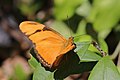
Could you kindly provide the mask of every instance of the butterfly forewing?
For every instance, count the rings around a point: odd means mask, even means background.
[[[35,32],[39,30],[43,30],[43,29],[45,26],[36,22],[30,21],[26,21],[22,22],[19,26],[20,26],[20,30],[24,33],[26,34],[24,35],[28,35],[28,36],[35,33]],[[40,27],[39,28],[39,26],[40,26]]]
[[[43,64],[44,65],[49,67],[53,67],[58,66],[59,62],[60,62],[61,58],[63,55],[64,54],[73,49],[76,46],[74,46],[72,38],[70,36],[69,40],[66,40],[64,37],[54,30],[48,27],[46,27],[43,25],[36,22],[26,21],[24,23],[23,21],[20,25],[20,27],[21,31],[27,35],[28,35],[29,39],[35,44],[35,48],[37,52],[38,58],[41,58],[39,59]]]

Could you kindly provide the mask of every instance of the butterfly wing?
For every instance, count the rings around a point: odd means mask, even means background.
[[[21,31],[27,35],[28,35],[29,39],[33,41],[32,42],[35,44],[35,48],[37,52],[41,62],[42,62],[44,66],[53,67],[51,66],[56,66],[58,65],[60,60],[62,56],[62,55],[71,50],[75,47],[74,46],[72,38],[71,38],[67,40],[64,37],[54,30],[48,27],[46,27],[43,25],[36,22],[26,21],[24,23],[23,21],[20,25],[20,27]]]

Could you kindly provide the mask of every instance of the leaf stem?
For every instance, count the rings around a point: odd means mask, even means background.
[[[118,55],[118,54],[120,51],[120,40],[115,50],[111,56],[111,59],[115,59]]]

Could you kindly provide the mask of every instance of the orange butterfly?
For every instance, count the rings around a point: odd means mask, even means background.
[[[54,68],[58,66],[64,54],[65,54],[74,48],[75,48],[75,46],[73,42],[73,37],[70,37],[68,40],[64,38],[61,34],[50,28],[45,26],[45,25],[35,22],[31,21],[25,21],[21,23],[20,26],[20,30],[27,35],[30,40],[35,44],[35,49],[37,52],[37,56],[40,61],[45,67]]]

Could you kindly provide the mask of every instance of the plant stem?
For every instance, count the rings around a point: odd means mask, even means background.
[[[120,51],[120,40],[115,50],[111,56],[110,55],[111,59],[115,59]]]

